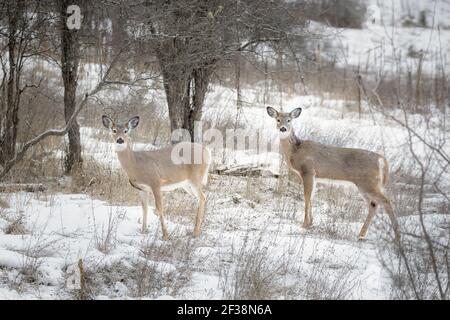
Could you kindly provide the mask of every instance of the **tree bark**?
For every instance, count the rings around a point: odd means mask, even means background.
[[[64,114],[66,123],[68,122],[75,110],[76,104],[76,97],[78,69],[80,58],[79,52],[80,48],[79,41],[79,30],[74,29],[69,30],[66,23],[67,15],[66,11],[68,6],[75,3],[74,1],[60,0],[59,3],[60,7],[61,45],[61,69],[64,87]],[[69,145],[65,160],[65,169],[66,173],[70,173],[75,168],[81,167],[82,163],[81,149],[80,132],[80,128],[76,119],[71,126],[68,132]]]
[[[194,126],[196,121],[201,121],[202,115],[202,111],[207,90],[210,79],[210,70],[206,67],[195,68],[192,72],[191,82],[187,87],[191,90],[190,95],[192,99],[191,103],[185,109],[185,115],[184,124],[183,128],[186,128],[189,132],[191,136],[191,142],[200,142],[201,137],[197,137],[194,131]]]
[[[120,11],[118,7],[115,6],[111,8],[110,12],[112,32],[112,41],[111,45],[113,50],[113,55],[118,55],[124,45],[127,36],[124,21]]]
[[[4,118],[2,120],[2,130],[0,138],[0,164],[4,165],[8,161],[14,157],[16,151],[17,131],[19,123],[18,110],[19,112],[20,99],[21,91],[19,87],[20,81],[20,69],[21,61],[20,57],[21,53],[19,50],[17,40],[20,39],[17,34],[19,29],[20,19],[22,18],[24,7],[24,1],[21,0],[16,3],[10,3],[7,5],[8,21],[8,42],[7,46],[8,50],[8,77],[6,85],[6,108]]]
[[[186,80],[181,77],[179,79],[175,79],[171,76],[163,75],[163,79],[166,96],[168,107],[171,129],[172,132],[178,129],[184,128],[184,110],[189,103],[187,87],[189,83],[189,80]]]
[[[179,73],[177,78],[176,74],[168,74],[163,72],[164,84],[167,100],[172,132],[178,129],[185,129],[189,132],[191,142],[200,141],[200,137],[196,137],[195,126],[195,121],[201,121],[202,115],[202,110],[210,78],[210,70],[206,67],[192,69],[187,76],[183,73]]]
[[[185,103],[186,85],[188,82],[188,72],[186,72],[184,64],[183,66],[176,63],[180,60],[181,49],[183,46],[182,40],[174,38],[169,40],[161,41],[156,49],[156,53],[161,70],[168,108],[171,128],[172,131],[182,128],[184,119],[182,110],[183,110]]]
[[[172,132],[178,129],[185,129],[189,132],[191,142],[200,141],[200,137],[196,137],[195,126],[195,121],[201,121],[202,115],[202,110],[210,79],[213,61],[199,65],[192,64],[187,50],[188,40],[183,40],[175,38],[161,43],[157,51],[157,57],[161,68],[168,107],[171,129]]]

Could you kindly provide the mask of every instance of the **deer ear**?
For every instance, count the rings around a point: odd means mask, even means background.
[[[140,116],[134,116],[136,117],[132,117],[128,122],[128,128],[130,129],[134,129],[138,126],[140,118],[138,117]]]
[[[278,115],[278,111],[277,111],[273,108],[269,106],[266,109],[269,116],[273,118],[276,118]]]
[[[301,108],[297,108],[293,110],[290,113],[291,118],[295,118],[299,117],[302,111],[302,109]]]
[[[104,115],[102,117],[102,122],[105,127],[109,129],[111,129],[112,125],[113,125],[113,121],[108,116]]]

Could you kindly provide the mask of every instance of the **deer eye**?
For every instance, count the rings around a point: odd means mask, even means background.
[[[124,131],[125,135],[128,131],[128,129],[125,129]]]
[[[287,120],[288,124],[291,120]]]
[[[116,129],[112,129],[113,134],[114,133],[117,133],[117,130]]]
[[[278,121],[276,122],[281,123],[281,120],[279,119],[276,120]]]

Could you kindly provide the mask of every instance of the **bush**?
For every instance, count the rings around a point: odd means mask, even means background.
[[[365,21],[366,9],[366,5],[359,0],[348,0],[344,1],[330,0],[322,0],[318,1],[311,1],[308,5],[309,8],[308,17],[313,20],[329,24],[335,27],[342,28],[361,28],[364,21]]]

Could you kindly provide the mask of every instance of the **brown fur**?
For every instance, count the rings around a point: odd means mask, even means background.
[[[289,167],[302,178],[304,189],[305,211],[303,227],[307,228],[312,225],[312,199],[317,178],[352,182],[358,189],[366,201],[369,213],[359,233],[359,238],[363,240],[379,205],[383,206],[390,217],[397,240],[399,236],[399,232],[397,220],[390,202],[384,192],[384,188],[388,181],[389,169],[387,160],[379,154],[366,150],[361,149],[337,147],[306,140],[302,140],[295,136],[292,127],[292,120],[300,115],[302,109],[298,108],[290,113],[279,112],[268,106],[268,114],[277,120],[277,127],[280,131],[280,140],[282,151]]]
[[[139,122],[139,118],[135,117],[129,120],[128,124],[122,124],[118,125],[106,116],[103,116],[103,122],[106,127],[110,129],[114,142],[123,141],[123,143],[119,144],[120,148],[117,152],[118,159],[122,167],[125,171],[129,179],[130,184],[135,188],[141,191],[141,203],[143,210],[143,221],[142,232],[146,232],[147,224],[147,215],[150,192],[154,195],[156,210],[160,219],[161,226],[164,240],[168,238],[168,234],[164,219],[162,197],[162,193],[165,187],[172,186],[184,188],[189,194],[199,198],[199,204],[193,236],[199,236],[203,219],[206,199],[203,189],[207,181],[208,171],[211,160],[210,153],[205,147],[200,144],[188,142],[180,142],[179,144],[157,150],[145,151],[133,151],[131,139],[128,134],[130,130],[135,128]],[[190,150],[192,155],[196,152],[201,155],[201,161],[194,163],[173,163],[178,156],[177,152],[172,153],[175,147],[180,148],[185,151]]]

